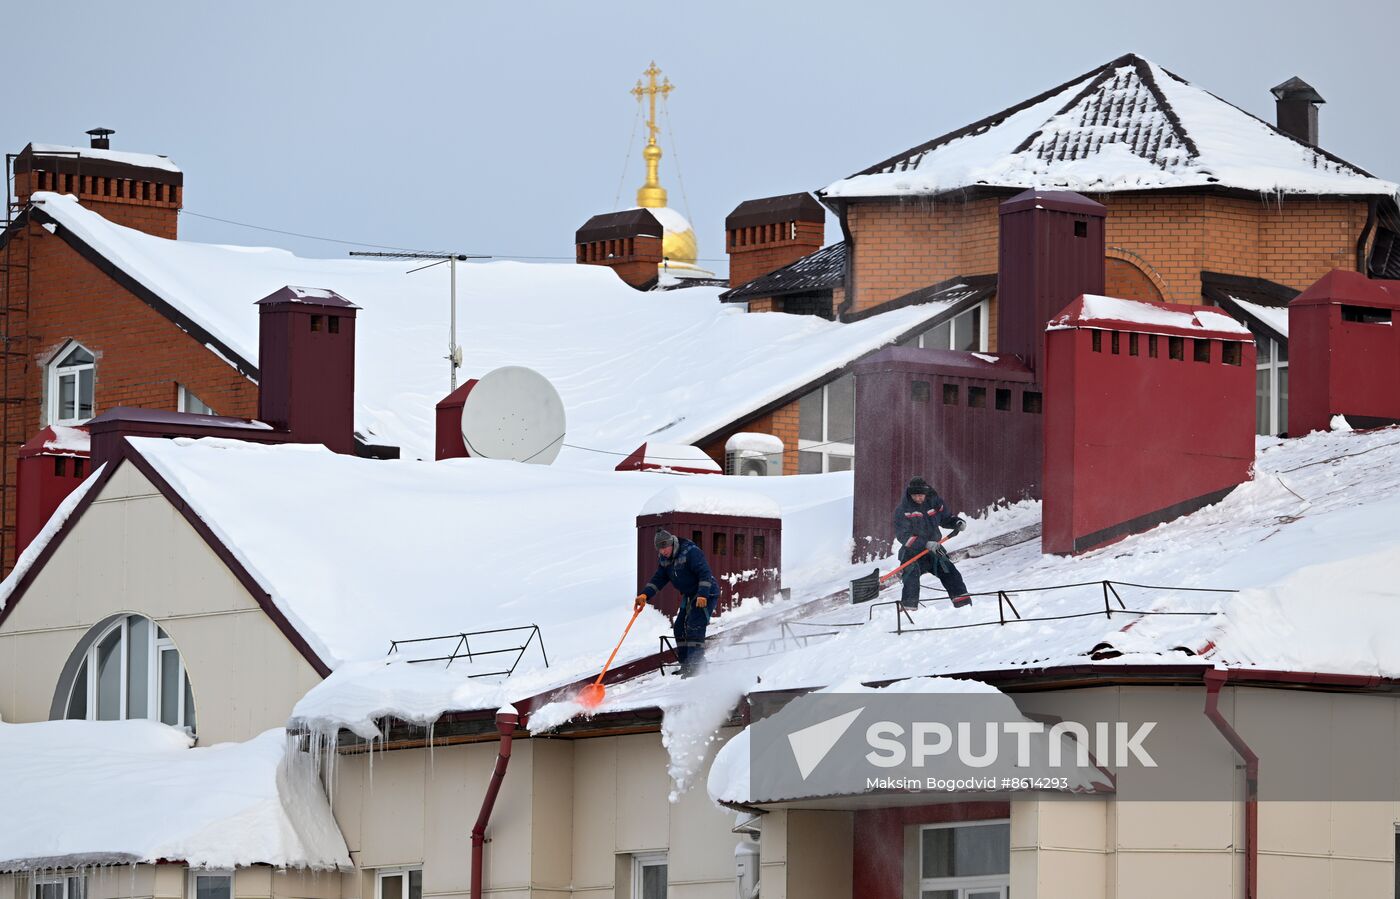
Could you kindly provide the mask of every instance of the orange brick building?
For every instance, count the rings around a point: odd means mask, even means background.
[[[823,295],[838,320],[849,320],[938,295],[936,288],[997,277],[998,203],[1028,187],[1074,190],[1107,206],[1105,290],[1112,297],[1179,303],[1218,303],[1246,321],[1260,343],[1257,420],[1260,433],[1279,433],[1287,419],[1287,332],[1281,304],[1329,271],[1339,268],[1379,275],[1400,270],[1400,225],[1395,186],[1317,147],[1317,107],[1323,98],[1296,77],[1274,89],[1279,125],[1267,123],[1140,57],[1128,54],[1007,109],[884,160],[818,192],[840,222],[843,240],[776,270],[732,279],[726,301],[747,303],[750,311],[812,311],[791,298]],[[996,352],[996,298],[993,289],[976,308],[949,309],[916,343],[929,348]]]
[[[183,196],[183,173],[164,157],[110,151],[105,131],[99,128],[89,149],[32,144],[10,159],[16,189],[9,208],[10,220],[0,243],[0,294],[6,352],[0,374],[0,504],[6,571],[14,560],[15,450],[45,425],[77,423],[90,418],[94,409],[130,406],[252,417],[257,413],[256,366],[163,301],[46,217],[42,205],[29,203],[35,191],[68,192],[110,221],[174,240]]]

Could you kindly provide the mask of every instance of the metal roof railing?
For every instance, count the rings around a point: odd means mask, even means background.
[[[541,630],[537,624],[489,629],[430,637],[416,638],[391,641],[387,656],[399,654],[403,646],[439,642],[456,641],[448,654],[408,659],[409,663],[417,663],[445,661],[448,667],[458,659],[464,658],[471,664],[475,664],[478,658],[514,654],[508,668],[487,672],[469,673],[468,677],[473,678],[513,674],[531,645],[537,644],[546,668],[549,664]],[[510,633],[526,634],[523,644],[482,649],[480,638]],[[471,642],[472,638],[478,638],[478,647],[473,650]]]

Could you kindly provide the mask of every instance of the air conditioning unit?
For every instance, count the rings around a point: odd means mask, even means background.
[[[783,472],[783,441],[772,434],[740,432],[732,435],[726,442],[726,474],[740,476],[780,476]]]
[[[778,476],[782,474],[782,454],[773,455],[751,450],[740,450],[726,452],[726,473],[730,475],[743,476]]]

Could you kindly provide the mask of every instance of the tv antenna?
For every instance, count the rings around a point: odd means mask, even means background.
[[[447,358],[450,364],[450,390],[457,389],[457,371],[462,365],[462,351],[457,339],[456,267],[458,262],[473,259],[487,259],[491,256],[454,253],[413,252],[384,252],[350,251],[349,255],[353,257],[369,257],[402,260],[435,260],[410,270],[405,274],[410,274],[446,263],[450,266],[451,275],[450,290],[451,308],[450,327]]]

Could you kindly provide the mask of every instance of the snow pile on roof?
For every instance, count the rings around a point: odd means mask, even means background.
[[[43,442],[43,450],[48,453],[69,454],[80,454],[87,455],[90,451],[90,435],[86,428],[54,424],[47,426],[45,430],[51,435],[45,438]]]
[[[1267,306],[1231,296],[1231,299],[1247,314],[1263,323],[1287,340],[1289,333],[1289,312],[1286,306],[1281,307]]]
[[[595,669],[626,623],[636,591],[636,516],[649,499],[678,480],[663,473],[582,470],[472,458],[442,462],[379,462],[338,455],[312,446],[260,446],[237,441],[131,439],[131,443],[233,552],[327,665],[384,657],[390,640],[428,637],[507,626],[541,625],[552,674]],[[784,519],[784,582],[795,586],[827,579],[849,558],[850,474],[786,478],[732,478],[725,493]],[[620,659],[657,648],[657,637],[671,630],[660,612],[648,612],[638,621]],[[519,673],[542,665],[537,646],[522,657]],[[472,674],[499,660],[452,666]]]
[[[1188,187],[1229,187],[1264,193],[1395,195],[1400,188],[1277,131],[1267,123],[1146,60],[1130,54],[1037,97],[831,185],[822,192],[829,197],[863,197],[932,194],[980,186],[1063,189],[1096,192]]]
[[[41,143],[30,144],[36,155],[55,155],[70,156],[75,155],[86,158],[157,169],[174,173],[181,172],[180,168],[167,157],[158,155],[87,147],[80,147]]]
[[[782,439],[776,436],[764,433],[748,432],[739,432],[730,436],[726,442],[726,451],[732,452],[751,453],[759,455],[774,455],[781,454],[784,450],[784,445]]]
[[[639,294],[603,266],[494,262],[458,265],[459,340],[465,360],[459,377],[477,377],[506,364],[532,367],[551,381],[565,402],[570,444],[626,454],[643,442],[692,443],[915,328],[947,306],[934,303],[893,311],[852,324],[832,323],[816,316],[750,315],[717,301],[718,287]],[[410,265],[401,262],[303,259],[282,250],[212,245],[166,240],[108,222],[68,196],[40,192],[47,215],[224,344],[247,365],[257,364],[258,318],[255,302],[289,284],[333,290],[358,305],[356,426],[371,442],[401,445],[408,457],[433,458],[436,403],[448,393],[448,369],[442,357],[450,326],[449,273],[444,265],[407,275]],[[619,455],[586,453],[596,468],[617,465]],[[582,452],[565,448],[564,457]]]
[[[710,487],[707,483],[701,482],[669,487],[648,499],[638,513],[643,516],[662,514],[673,511],[715,515],[747,517],[781,518],[781,509],[778,503],[768,496],[751,491],[724,487]]]
[[[703,472],[719,474],[724,470],[702,449],[689,444],[672,444],[649,441],[641,447],[636,464],[639,469],[652,470],[679,470],[690,473]]]
[[[285,732],[277,728],[244,743],[190,749],[192,740],[181,731],[148,721],[114,722],[59,721],[27,724],[0,724],[0,788],[8,813],[0,816],[0,871],[66,867],[90,864],[183,861],[192,866],[223,868],[253,864],[318,869],[349,869],[352,862],[307,754],[289,751]]]
[[[1125,325],[1130,328],[1135,325],[1150,329],[1169,329],[1187,332],[1210,332],[1216,334],[1235,334],[1245,338],[1250,335],[1249,329],[1229,315],[1212,309],[1124,299],[1086,294],[1074,301],[1047,325],[1047,330],[1053,330],[1099,324],[1109,327]]]

